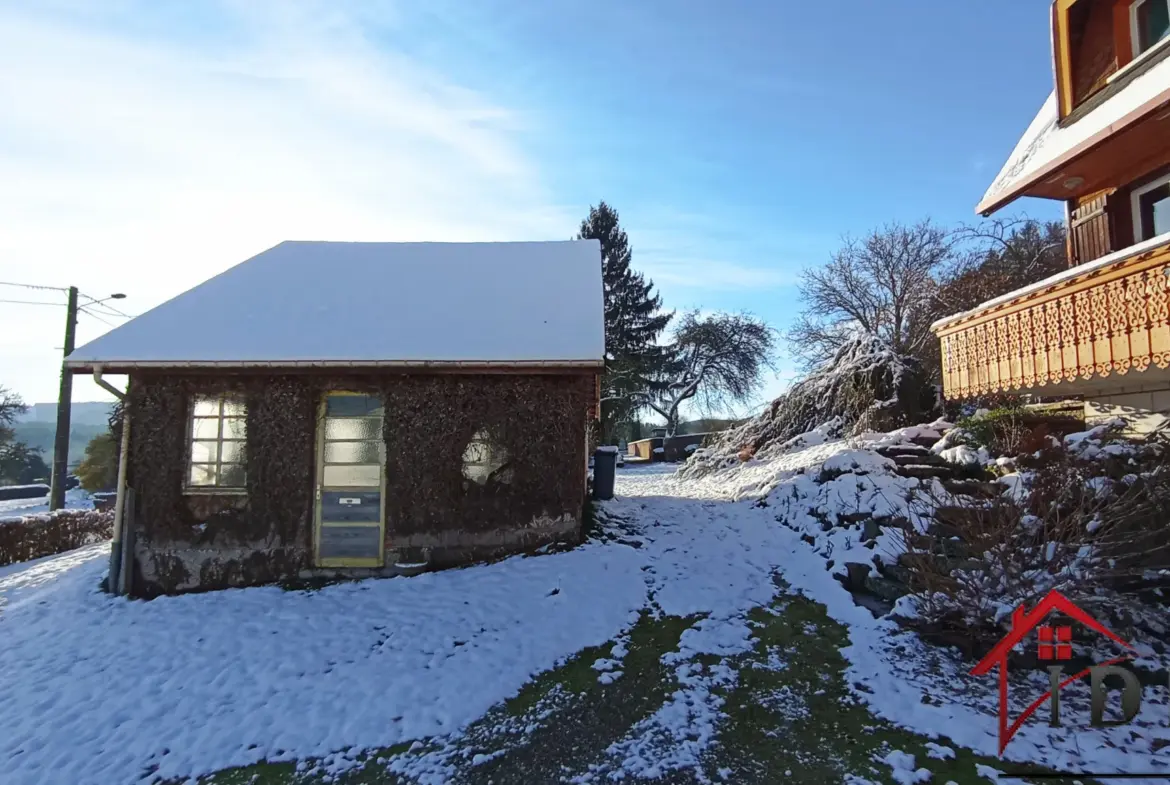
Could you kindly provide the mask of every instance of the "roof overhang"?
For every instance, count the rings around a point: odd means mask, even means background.
[[[1097,155],[1113,157],[1114,153],[1141,155],[1141,144],[1119,137],[1124,132],[1136,131],[1140,126],[1156,123],[1163,132],[1170,134],[1170,114],[1164,114],[1165,109],[1170,109],[1170,87],[1163,91],[1113,122],[1106,125],[1039,166],[1011,185],[1007,190],[990,193],[977,205],[976,212],[985,217],[1023,196],[1035,196],[1041,198],[1070,198],[1093,191],[1093,179],[1080,175],[1083,184],[1072,190],[1063,187],[1063,183],[1076,173],[1070,170],[1076,166],[1090,166]]]
[[[495,372],[505,371],[598,370],[604,368],[604,360],[492,361],[422,361],[412,360],[400,361],[386,360],[370,361],[348,360],[207,360],[178,361],[174,360],[104,360],[66,359],[65,366],[74,373],[91,373],[96,370],[104,374],[123,374],[147,370],[199,371],[218,370],[237,372],[252,370],[289,370],[302,371],[318,369],[379,369],[405,371],[462,372],[488,371]]]
[[[1084,158],[1105,147],[1110,157],[1124,158],[1137,151],[1127,151],[1126,146],[1141,146],[1137,135],[1126,133],[1131,142],[1123,142],[1123,134],[1138,125],[1149,125],[1152,118],[1164,132],[1170,132],[1158,119],[1170,104],[1170,42],[1130,63],[1111,77],[1108,85],[1083,101],[1064,116],[1056,92],[1050,95],[1026,130],[976,208],[977,213],[986,216],[1022,196],[1059,199],[1070,199],[1086,194],[1089,178],[1072,168],[1082,166]],[[1111,161],[1113,172],[1119,171],[1123,161]],[[1077,185],[1068,182],[1074,178],[1085,177],[1086,182]]]

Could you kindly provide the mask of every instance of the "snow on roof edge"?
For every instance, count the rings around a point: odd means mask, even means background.
[[[1170,57],[1153,65],[1130,83],[1079,119],[1064,125],[1060,125],[1058,105],[1055,90],[1051,93],[976,208],[977,215],[993,212],[1023,195],[1024,191],[1049,174],[1056,164],[1066,163],[1065,159],[1081,154],[1111,135],[1155,112],[1170,99]]]
[[[286,240],[220,272],[78,348],[66,361],[69,367],[275,367],[336,365],[427,366],[597,366],[604,361],[604,334],[600,242],[590,239],[486,242],[390,242]],[[373,279],[392,282],[397,298],[393,309],[384,309],[375,287],[354,287],[351,281]],[[209,302],[226,317],[194,338],[189,328]],[[519,287],[499,284],[516,275]]]

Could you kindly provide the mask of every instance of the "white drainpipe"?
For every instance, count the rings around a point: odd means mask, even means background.
[[[111,545],[110,564],[108,582],[108,590],[115,594],[124,594],[129,585],[129,581],[123,578],[122,561],[122,542],[125,535],[123,529],[126,495],[126,479],[130,432],[130,413],[123,407],[122,418],[122,427],[120,444],[113,529],[113,541]],[[110,384],[102,378],[102,369],[96,366],[93,370],[93,378],[96,383],[111,393],[120,401],[125,401],[125,394]]]

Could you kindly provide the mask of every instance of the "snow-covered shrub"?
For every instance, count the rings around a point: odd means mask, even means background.
[[[746,459],[763,457],[809,446],[808,438],[838,438],[868,431],[885,431],[924,420],[922,414],[936,406],[935,396],[916,359],[895,353],[880,338],[859,333],[843,344],[836,354],[795,384],[757,417],[728,432],[709,448],[697,451],[683,471],[693,477],[728,467]],[[789,442],[801,438],[800,445]]]
[[[1170,567],[1170,465],[1165,458],[1166,452],[1152,445],[1135,458],[1127,475],[1115,467],[1105,474],[1100,460],[1081,457],[1093,447],[1106,456],[1105,448],[1091,444],[1111,432],[1104,428],[1093,437],[1072,438],[1073,449],[1047,451],[1044,461],[1000,478],[1004,493],[990,499],[948,497],[928,500],[936,523],[923,535],[907,531],[899,566],[915,597],[901,610],[912,610],[921,622],[988,630],[990,636],[1021,602],[1032,602],[1053,588],[1086,607],[1113,618],[1128,602],[1127,593],[1141,584],[1144,577]]]
[[[0,566],[56,554],[112,537],[113,510],[59,510],[55,512],[0,520]]]
[[[948,447],[965,444],[975,448],[985,448],[990,454],[998,456],[1013,456],[1036,452],[1049,446],[1053,437],[1059,442],[1059,437],[1072,431],[1079,431],[1083,426],[1083,419],[1076,419],[1063,412],[1051,413],[1023,406],[1017,403],[988,410],[978,410],[973,414],[958,421],[956,429],[948,435],[949,442]]]

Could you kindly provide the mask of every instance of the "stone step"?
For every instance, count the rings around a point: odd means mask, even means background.
[[[934,512],[934,517],[938,524],[959,531],[963,531],[975,526],[979,526],[982,518],[987,514],[987,510],[979,507],[971,506],[939,506]]]
[[[944,480],[942,484],[947,491],[955,495],[963,495],[983,499],[993,499],[999,497],[1002,493],[1005,487],[997,483],[966,479],[957,479],[955,480]]]
[[[917,454],[902,454],[889,456],[898,466],[917,465],[950,466],[954,465],[933,453],[925,452]]]
[[[953,479],[956,475],[956,471],[948,465],[908,464],[910,465],[899,465],[895,470],[897,474],[906,477],[921,479],[937,478],[942,479]]]
[[[900,444],[876,448],[875,452],[888,457],[893,457],[899,455],[912,455],[933,454],[929,449],[916,445]]]

